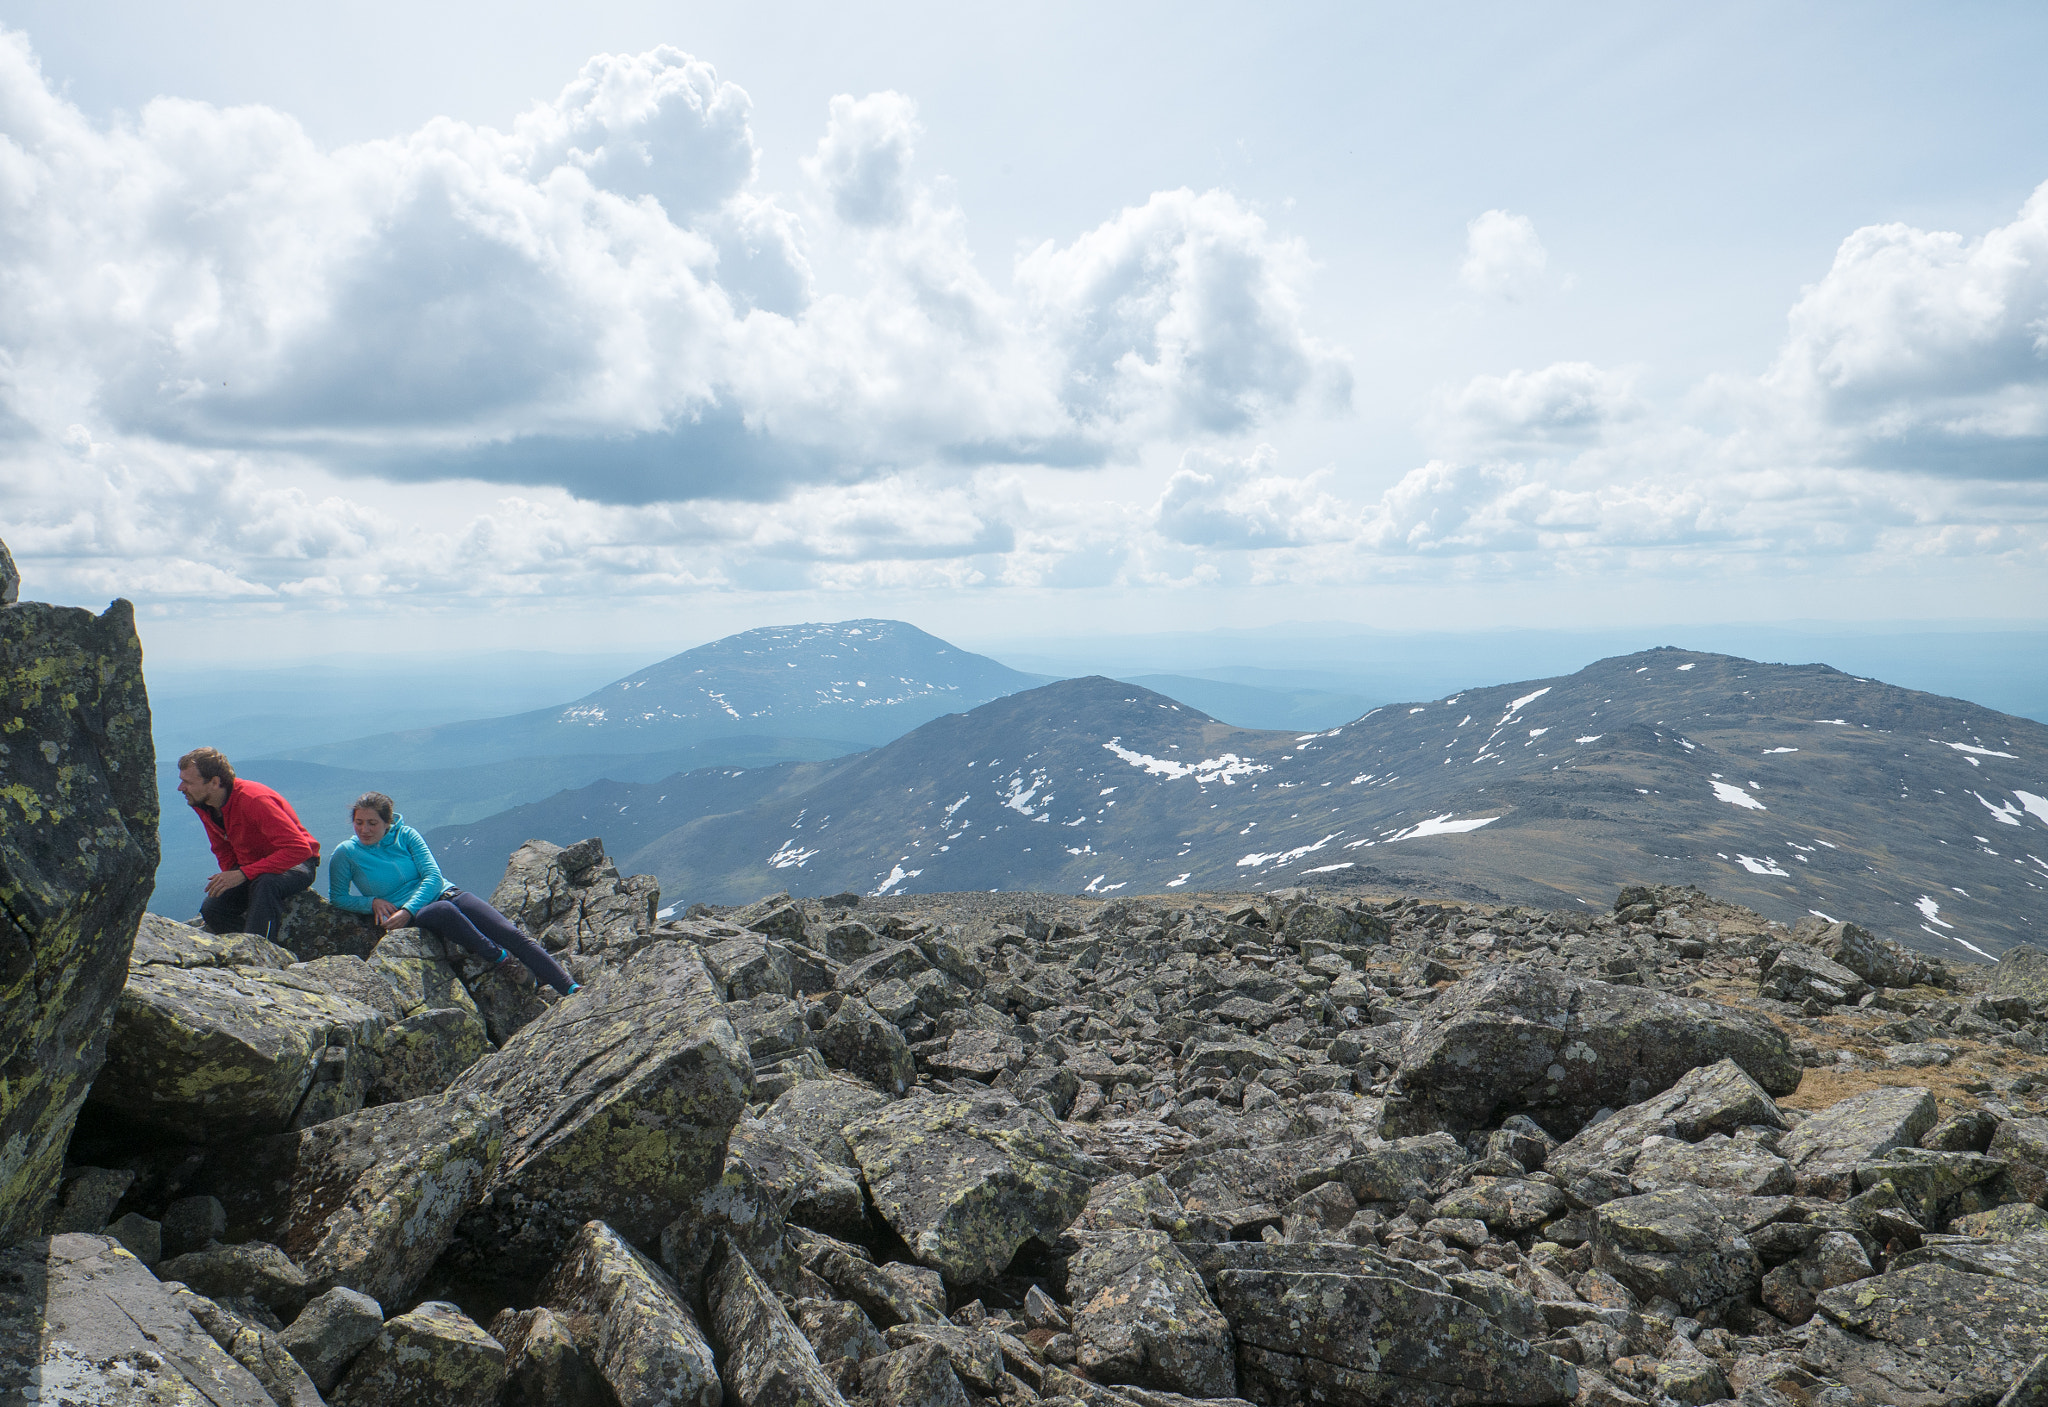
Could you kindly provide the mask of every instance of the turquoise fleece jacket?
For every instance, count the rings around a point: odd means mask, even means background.
[[[395,815],[389,829],[376,846],[365,846],[353,836],[340,844],[329,864],[329,900],[334,906],[360,913],[372,912],[372,899],[381,898],[417,916],[422,907],[437,900],[450,886],[441,874],[429,848],[418,832],[403,823],[403,815]]]

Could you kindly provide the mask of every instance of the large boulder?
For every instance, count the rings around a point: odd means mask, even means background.
[[[1092,1181],[1108,1172],[1081,1153],[1050,1120],[1004,1091],[991,1089],[975,1097],[919,1095],[891,1104],[846,1126],[843,1133],[865,1176],[876,1209],[903,1238],[919,1261],[955,1284],[979,1284],[998,1277],[1028,1240],[1050,1247],[1085,1205]]]
[[[100,617],[79,609],[13,601],[11,594],[0,606],[0,716],[7,724],[0,752],[0,1245],[40,1231],[57,1187],[73,1124],[100,1070],[133,941],[159,857],[155,753],[132,606],[117,600]]]
[[[558,1004],[460,1077],[450,1091],[475,1095],[503,1109],[506,1149],[485,1201],[463,1221],[467,1254],[501,1271],[539,1275],[586,1222],[600,1217],[635,1244],[652,1245],[666,1224],[721,1173],[729,1133],[749,1100],[751,1064],[693,947],[664,941],[643,949],[574,997]]]
[[[579,981],[586,982],[654,940],[660,899],[659,883],[650,875],[624,877],[606,856],[601,838],[591,837],[567,847],[532,839],[515,851],[490,901],[499,911],[556,955]]]
[[[1762,1263],[1739,1227],[1724,1219],[1718,1206],[1700,1192],[1688,1186],[1607,1201],[1595,1211],[1593,1263],[1644,1300],[1669,1299],[1702,1322],[1715,1322],[1753,1301],[1762,1279]]]
[[[1553,968],[1511,964],[1496,966],[1449,989],[1425,1010],[1401,1043],[1400,1060],[1384,1111],[1383,1128],[1390,1137],[1485,1127],[1507,1114],[1525,1112],[1559,1135],[1575,1134],[1598,1109],[1635,1103],[1671,1086],[1691,1070],[1730,1058],[1772,1095],[1790,1094],[1804,1073],[1785,1035],[1763,1019],[1707,1000],[1681,997],[1646,988],[1603,983]]]
[[[2048,1290],[2037,1283],[2000,1276],[1979,1276],[1938,1264],[1920,1264],[1829,1289],[1818,1295],[1819,1312],[1840,1329],[1891,1346],[1896,1356],[1917,1373],[1930,1401],[1995,1403],[2039,1354],[2048,1331]]]
[[[311,887],[286,901],[278,942],[304,962],[332,956],[367,957],[386,933],[371,921],[371,916],[334,906]]]
[[[1936,1100],[1928,1089],[1915,1087],[1879,1087],[1848,1097],[1806,1119],[1780,1140],[1779,1151],[1792,1168],[1800,1195],[1844,1200],[1855,1192],[1855,1168],[1895,1148],[1914,1146],[1939,1118]]]
[[[604,1222],[593,1221],[579,1229],[560,1263],[541,1288],[541,1299],[559,1315],[588,1315],[595,1325],[594,1365],[612,1390],[620,1407],[717,1407],[722,1393],[714,1353],[673,1281]]]
[[[1548,1154],[1543,1167],[1567,1182],[1592,1168],[1621,1165],[1651,1138],[1660,1136],[1695,1143],[1715,1134],[1732,1134],[1748,1126],[1783,1131],[1789,1124],[1771,1096],[1732,1059],[1727,1059],[1690,1071],[1667,1090],[1587,1127]]]
[[[1334,1407],[1464,1407],[1468,1404],[1514,1404],[1525,1407],[1572,1402],[1579,1389],[1576,1369],[1503,1329],[1484,1310],[1453,1293],[1449,1284],[1425,1270],[1381,1260],[1374,1275],[1229,1269],[1218,1275],[1219,1300],[1236,1334],[1240,1381],[1253,1400],[1265,1402],[1318,1402]]]
[[[106,1067],[92,1089],[92,1104],[129,1121],[192,1141],[281,1132],[290,1126],[317,1084],[337,1084],[347,1093],[339,1105],[322,1107],[328,1117],[360,1106],[374,1075],[386,1017],[374,1008],[342,995],[313,975],[272,965],[266,954],[255,967],[191,963],[169,920],[153,920],[157,941],[130,970],[107,1045]]]
[[[252,1142],[214,1155],[208,1169],[227,1213],[230,1237],[272,1241],[310,1274],[315,1291],[341,1285],[387,1305],[405,1304],[451,1239],[461,1215],[479,1202],[502,1157],[505,1131],[495,1107],[474,1097],[449,1094],[365,1110],[292,1134]]]
[[[1928,962],[1894,940],[1875,935],[1853,923],[1839,922],[1831,924],[1813,940],[1813,946],[1826,958],[1852,972],[1874,987],[1904,988],[1926,981],[1932,975]]]
[[[1854,971],[1811,950],[1797,946],[1786,946],[1760,975],[1759,990],[1762,995],[1784,1001],[1802,1004],[1810,1000],[1825,1005],[1839,1005],[1856,1001],[1869,991],[1869,984]]]
[[[1098,1381],[1135,1384],[1197,1398],[1230,1397],[1236,1393],[1235,1350],[1229,1323],[1209,1298],[1199,1274],[1178,1251],[1167,1233],[1155,1230],[1122,1230],[1091,1235],[1068,1263],[1068,1293],[1073,1304],[1072,1329],[1078,1343],[1078,1362]]]
[[[162,1403],[167,1407],[272,1407],[273,1400],[261,1381],[215,1342],[177,1295],[109,1237],[72,1233],[0,1248],[0,1404],[34,1403],[41,1407],[104,1407]]]

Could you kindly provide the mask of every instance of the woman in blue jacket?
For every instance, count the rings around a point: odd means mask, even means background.
[[[359,797],[351,810],[355,837],[340,844],[329,865],[329,899],[334,906],[369,915],[386,932],[413,924],[459,946],[496,968],[516,956],[541,981],[565,996],[580,989],[563,967],[542,947],[481,898],[446,882],[422,836],[394,813],[390,797],[371,791]]]

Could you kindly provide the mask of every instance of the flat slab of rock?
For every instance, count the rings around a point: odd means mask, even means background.
[[[1852,1095],[1809,1117],[1780,1140],[1780,1152],[1792,1168],[1799,1194],[1842,1200],[1855,1193],[1855,1167],[1871,1160],[1892,1149],[1913,1146],[1936,1122],[1939,1112],[1933,1095],[1922,1087],[1883,1087]]]
[[[8,748],[0,754],[0,901],[9,917],[0,933],[0,1128],[0,1245],[40,1232],[58,1186],[74,1122],[101,1068],[108,1033],[159,856],[155,758],[140,647],[129,602],[115,601],[102,613],[12,599],[18,580],[0,544],[0,719],[6,719]]]
[[[164,1403],[164,1407],[270,1407],[270,1397],[252,1372],[231,1358],[142,1264],[109,1237],[70,1233],[0,1248],[0,1402],[70,1407],[101,1407],[107,1403]]]
[[[848,1125],[843,1133],[866,1179],[875,1206],[911,1247],[918,1260],[957,1284],[984,1283],[1001,1275],[1027,1240],[1049,1245],[1069,1226],[1085,1204],[1094,1178],[1107,1171],[1084,1156],[1048,1119],[1004,1091],[993,1089],[978,1097],[919,1095],[887,1106]]]
[[[712,1275],[707,1291],[715,1330],[726,1351],[726,1377],[741,1407],[843,1407],[843,1399],[821,1365],[812,1344],[791,1319],[774,1293],[754,1272],[744,1255],[728,1252]]]
[[[95,1105],[149,1127],[196,1142],[238,1135],[278,1133],[288,1128],[333,1046],[348,1059],[371,1058],[386,1021],[382,1014],[299,972],[262,968],[150,964],[131,968],[108,1042],[106,1064],[91,1093]]]
[[[1447,1291],[1392,1277],[1226,1269],[1219,1277],[1219,1299],[1238,1340],[1240,1377],[1252,1400],[1273,1402],[1309,1400],[1341,1407],[1507,1404],[1529,1407],[1572,1402],[1579,1386],[1575,1368],[1502,1329],[1481,1308]]]
[[[612,1389],[621,1407],[718,1407],[722,1389],[713,1350],[669,1277],[605,1223],[593,1221],[580,1229],[555,1271],[541,1287],[542,1299],[556,1313],[590,1315],[596,1322],[595,1367]]]
[[[103,1407],[107,1404],[162,1404],[166,1407],[273,1407],[264,1385],[216,1343],[170,1290],[109,1237],[72,1233],[0,1248],[0,1402],[31,1402],[43,1407]]]
[[[694,948],[660,941],[642,950],[514,1035],[503,1048],[470,1067],[450,1089],[497,1105],[504,1112],[505,1154],[482,1205],[465,1219],[463,1234],[473,1253],[504,1269],[541,1275],[586,1221],[602,1218],[630,1241],[650,1245],[681,1208],[720,1175],[729,1132],[748,1103],[752,1067]]]
[[[1731,1058],[1689,1071],[1667,1090],[1584,1129],[1548,1154],[1543,1167],[1568,1182],[1592,1168],[1612,1166],[1616,1158],[1634,1152],[1649,1137],[1666,1136],[1693,1144],[1714,1133],[1731,1134],[1750,1125],[1782,1130],[1789,1126],[1774,1099]]]
[[[1841,1329],[1892,1345],[1921,1369],[1932,1387],[1959,1400],[1994,1402],[2037,1357],[2048,1331],[2048,1288],[2008,1278],[1976,1276],[1943,1265],[1923,1264],[1864,1279],[1819,1294],[1819,1312]]]
[[[1400,1061],[1382,1118],[1388,1136],[1464,1131],[1491,1124],[1507,1113],[1526,1112],[1557,1133],[1575,1133],[1598,1108],[1625,1106],[1673,1086],[1689,1072],[1730,1058],[1771,1095],[1795,1092],[1803,1072],[1785,1035],[1763,1018],[1714,1003],[1639,987],[1608,984],[1551,968],[1512,964],[1492,967],[1448,990],[1425,1010],[1401,1042]]]
[[[453,1237],[459,1218],[479,1200],[503,1153],[503,1126],[494,1107],[471,1097],[448,1095],[377,1107],[216,1156],[211,1172],[229,1216],[230,1236],[271,1240],[311,1275],[316,1291],[343,1285],[385,1305],[405,1303]]]

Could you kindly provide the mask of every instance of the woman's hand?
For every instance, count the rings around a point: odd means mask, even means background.
[[[412,923],[412,915],[407,909],[387,906],[388,911],[379,922],[381,927],[388,931],[394,930],[408,926]]]
[[[387,926],[386,922],[390,914],[395,911],[396,906],[382,898],[372,898],[372,911],[373,921],[380,926]]]

